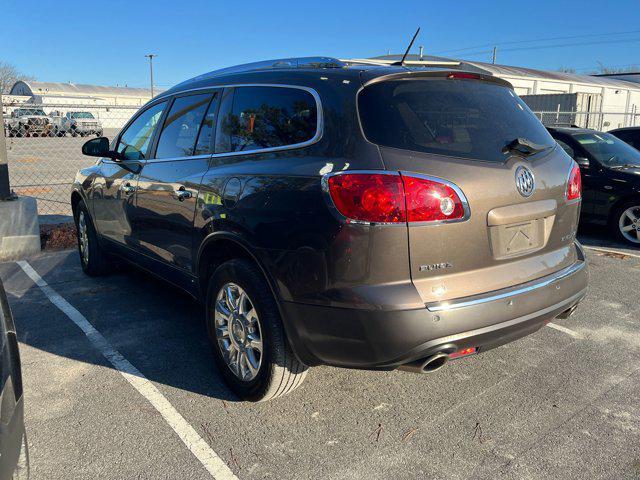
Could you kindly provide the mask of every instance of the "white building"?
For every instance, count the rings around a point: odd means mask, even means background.
[[[558,112],[557,118],[560,123],[575,123],[597,129],[604,130],[640,124],[640,75],[594,76],[541,70],[429,56],[424,55],[423,60],[454,62],[460,62],[457,68],[491,74],[509,81],[518,95],[522,97],[535,112]],[[554,117],[549,114],[539,114],[545,123],[553,123]],[[389,60],[400,60],[400,54],[375,58]],[[420,60],[419,55],[408,55],[409,60]],[[561,114],[564,112],[584,112],[574,115]],[[536,95],[536,98],[526,97]]]
[[[116,129],[122,127],[138,108],[151,99],[150,90],[142,88],[97,86],[84,84],[27,81],[18,81],[13,86],[9,94],[2,96],[3,114],[8,117],[15,108],[32,106],[43,109],[46,114],[59,115],[77,111],[89,112],[102,121],[104,128]]]

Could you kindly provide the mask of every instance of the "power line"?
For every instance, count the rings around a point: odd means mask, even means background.
[[[530,50],[536,50],[552,48],[558,48],[578,46],[610,44],[621,43],[631,43],[640,42],[640,38],[636,38],[632,39],[616,40],[605,41],[585,42],[581,42],[558,44],[536,46],[501,49],[501,52],[508,52]],[[464,57],[481,55],[492,52],[490,49],[476,52],[466,53],[465,52]]]
[[[462,52],[479,48],[507,45],[511,45],[528,43],[543,42],[555,40],[565,40],[581,38],[601,37],[603,36],[620,35],[640,33],[640,30],[635,30],[631,31],[619,32],[580,35],[570,36],[564,36],[540,38],[536,39],[502,42],[492,42],[492,43],[457,49],[434,52],[435,55],[442,54]]]

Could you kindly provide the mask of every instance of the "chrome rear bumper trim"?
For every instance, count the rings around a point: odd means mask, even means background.
[[[506,290],[498,291],[492,294],[480,296],[468,297],[450,301],[430,303],[426,305],[428,310],[432,312],[448,311],[460,308],[468,307],[510,298],[549,286],[582,270],[586,265],[586,261],[582,258],[571,265],[540,280],[538,280],[516,287]]]

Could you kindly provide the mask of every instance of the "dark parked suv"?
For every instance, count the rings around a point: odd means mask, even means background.
[[[72,194],[83,270],[92,276],[110,269],[109,255],[121,256],[206,302],[206,323],[217,363],[228,384],[243,398],[262,401],[288,392],[301,384],[308,366],[320,365],[387,370],[398,368],[422,373],[438,369],[449,359],[481,352],[534,332],[555,317],[569,315],[587,291],[587,270],[584,254],[575,237],[581,202],[580,172],[575,162],[560,148],[505,80],[435,65],[412,68],[311,57],[250,64],[200,76],[166,91],[141,108],[110,144],[104,137],[88,141],[82,152],[102,159],[77,174]]]

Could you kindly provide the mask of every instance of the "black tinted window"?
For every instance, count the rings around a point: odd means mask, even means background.
[[[599,132],[579,133],[573,135],[574,139],[597,160],[604,165],[611,167],[619,167],[629,165],[636,165],[640,166],[640,152],[628,144],[611,134]]]
[[[164,102],[155,105],[142,112],[122,134],[119,141],[117,149],[123,159],[134,160],[142,160],[146,158],[153,133],[159,121],[166,104]]]
[[[372,142],[381,145],[410,150],[491,161],[503,161],[507,155],[502,149],[516,138],[525,138],[539,145],[550,147],[554,145],[554,141],[523,101],[511,89],[504,86],[477,80],[438,78],[432,79],[383,81],[365,88],[359,95],[359,110],[365,135]]]
[[[620,131],[616,132],[611,133],[625,142],[635,147],[636,148],[640,147],[640,131],[636,132],[632,131]]]
[[[166,118],[158,143],[156,154],[156,158],[170,158],[190,156],[193,155],[195,145],[203,118],[212,96],[210,93],[176,98]]]
[[[217,112],[219,100],[218,99],[219,96],[216,92],[213,99],[210,103],[203,121],[201,127],[194,153],[194,155],[200,155],[212,153],[212,143],[217,121]]]
[[[314,97],[308,92],[300,89],[277,87],[238,87],[235,91],[231,110],[222,121],[219,151],[246,151],[297,144],[311,139],[315,136],[317,127],[317,109]]]

